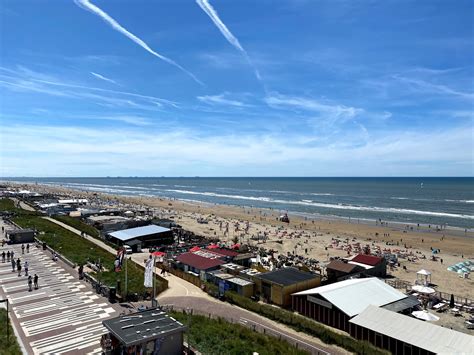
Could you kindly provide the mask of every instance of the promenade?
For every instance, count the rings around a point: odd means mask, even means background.
[[[87,283],[77,280],[77,272],[60,261],[53,261],[50,253],[30,244],[30,252],[22,255],[21,245],[6,245],[0,248],[0,254],[3,250],[15,252],[15,259],[20,258],[22,265],[21,277],[16,271],[12,272],[11,262],[0,263],[0,298],[8,298],[10,306],[10,317],[24,347],[24,351],[29,354],[43,354],[47,353],[62,354],[97,354],[101,353],[100,338],[106,331],[101,321],[119,315],[120,309],[119,305],[110,305],[106,299],[96,294]],[[27,278],[24,274],[23,264],[26,260],[29,264],[29,275],[37,274],[39,278],[39,290],[28,291]]]

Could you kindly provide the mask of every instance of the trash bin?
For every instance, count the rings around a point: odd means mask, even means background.
[[[115,303],[116,301],[116,288],[114,287],[110,287],[109,290],[109,302],[111,303]]]
[[[42,246],[43,248],[43,250],[47,250],[47,246],[46,242],[43,242]]]

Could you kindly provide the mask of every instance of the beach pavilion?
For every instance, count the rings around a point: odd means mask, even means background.
[[[372,305],[385,308],[391,312],[405,312],[410,311],[420,303],[415,297],[405,295],[379,279],[374,277],[368,278],[350,279],[311,289],[292,294],[292,300],[293,310],[305,316],[313,319],[317,321],[348,332],[350,319],[362,312],[367,306]]]

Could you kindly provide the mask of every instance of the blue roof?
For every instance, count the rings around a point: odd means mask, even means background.
[[[109,235],[120,240],[124,241],[136,238],[153,234],[161,233],[170,231],[170,229],[158,226],[152,224],[147,226],[133,228],[117,231],[108,234]]]

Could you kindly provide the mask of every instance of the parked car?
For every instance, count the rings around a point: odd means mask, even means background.
[[[126,254],[132,254],[133,252],[132,248],[130,246],[126,245],[124,245],[124,247]]]

